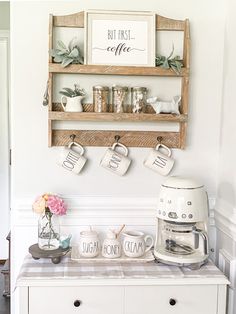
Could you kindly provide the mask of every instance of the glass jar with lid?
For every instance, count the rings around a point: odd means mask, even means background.
[[[105,86],[98,86],[98,85],[93,87],[93,102],[94,112],[100,112],[98,113],[104,112],[108,112],[109,110],[109,87]]]
[[[146,111],[147,99],[147,88],[145,87],[132,87],[131,90],[131,98],[132,112],[135,113],[139,113],[144,112]]]
[[[125,103],[128,91],[128,87],[124,86],[121,86],[113,85],[112,90],[112,98],[113,112],[118,113],[126,112],[125,111]]]

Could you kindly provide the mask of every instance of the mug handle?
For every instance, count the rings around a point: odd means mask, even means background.
[[[63,95],[61,98],[61,104],[63,108],[64,111],[66,111],[66,108],[64,104],[63,99],[66,99],[65,104],[67,103],[67,97]]]
[[[115,150],[116,146],[119,146],[123,148],[125,152],[124,156],[126,156],[127,158],[128,154],[128,148],[124,145],[120,143],[115,142],[112,146],[111,149],[114,150]]]
[[[166,155],[169,157],[171,157],[172,151],[171,153],[170,147],[169,149],[166,145],[162,144],[158,144],[155,149],[156,150],[158,151],[160,147],[165,148],[163,149],[167,150],[168,154]]]
[[[144,239],[144,240],[146,244],[149,238],[151,240],[151,244],[146,248],[145,253],[149,251],[152,247],[154,243],[153,237],[149,235],[146,235]]]
[[[81,145],[76,142],[71,142],[68,146],[68,147],[70,150],[73,145],[74,145],[80,148],[81,152],[79,154],[82,156],[84,153],[84,149]]]

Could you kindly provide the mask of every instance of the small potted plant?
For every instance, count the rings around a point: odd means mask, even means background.
[[[159,66],[165,69],[172,69],[176,74],[180,74],[181,73],[181,69],[183,66],[183,59],[182,61],[179,55],[178,57],[178,55],[172,58],[174,51],[174,45],[170,54],[168,57],[157,55],[156,60],[156,66]]]
[[[33,211],[40,215],[38,222],[38,245],[40,249],[45,250],[54,250],[59,248],[60,242],[60,228],[59,223],[58,216],[65,215],[67,211],[67,207],[64,202],[59,196],[47,193],[38,197],[33,204]]]
[[[57,48],[55,49],[50,50],[50,55],[54,58],[54,62],[59,63],[61,63],[61,66],[64,67],[68,66],[70,64],[83,64],[83,58],[80,51],[77,38],[73,38],[70,42],[68,46],[68,47],[60,40],[57,41]]]
[[[78,84],[74,84],[74,89],[64,87],[59,93],[63,95],[61,98],[61,104],[63,108],[64,111],[71,112],[82,112],[83,110],[82,104],[81,102],[85,95],[85,93],[84,89],[80,89]]]

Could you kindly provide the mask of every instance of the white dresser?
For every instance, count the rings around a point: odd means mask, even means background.
[[[170,314],[225,314],[226,308],[226,291],[228,282],[224,275],[210,262],[199,270],[192,271],[186,268],[167,266],[153,262],[145,263],[87,263],[79,263],[71,261],[68,257],[64,258],[59,265],[54,265],[48,260],[42,260],[35,261],[30,257],[26,257],[17,282],[17,290],[19,297],[19,306],[20,314],[93,314]]]

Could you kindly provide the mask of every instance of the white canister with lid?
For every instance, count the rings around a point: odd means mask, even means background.
[[[80,232],[79,251],[80,255],[83,257],[91,258],[95,257],[99,254],[100,248],[100,243],[97,232],[93,230],[88,230],[90,231],[84,231]]]
[[[110,230],[109,232],[108,230],[107,236],[103,242],[102,249],[102,255],[107,258],[119,258],[121,255],[121,244],[117,237],[116,233],[115,232]]]

